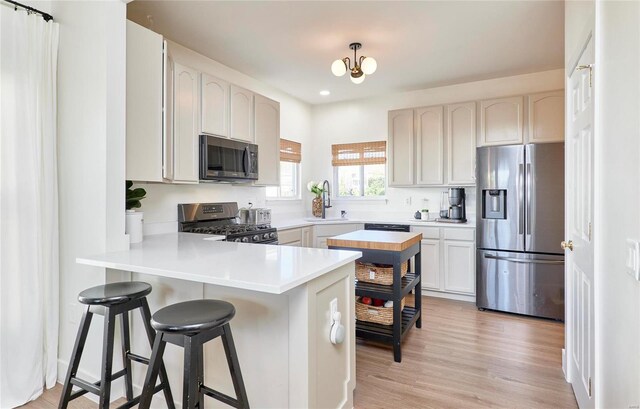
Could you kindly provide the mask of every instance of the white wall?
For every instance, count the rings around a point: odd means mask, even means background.
[[[640,401],[640,284],[625,272],[626,239],[640,240],[640,124],[640,2],[603,1],[596,4],[596,52],[595,75],[596,115],[595,170],[596,178],[594,240],[596,251],[595,257],[596,363],[595,371],[596,407],[609,408],[624,408],[639,407]]]
[[[50,10],[60,27],[58,82],[58,137],[60,256],[60,297],[59,380],[63,379],[72,349],[82,308],[78,305],[77,296],[80,290],[106,282],[108,278],[104,269],[75,264],[76,257],[126,248],[124,232],[124,215],[125,69],[125,4],[119,1],[102,2],[54,1]],[[102,338],[101,318],[96,316],[79,372],[88,379],[98,379]]]
[[[302,143],[303,162],[301,167],[302,181],[309,177],[312,153],[310,136],[311,107],[307,104],[248,76],[173,42],[169,42],[169,48],[174,60],[197,70],[211,74],[280,102],[281,116],[281,137]],[[147,189],[147,198],[142,201],[142,210],[145,214],[145,234],[177,231],[177,203],[236,201],[243,207],[249,200],[257,206],[266,206],[265,188],[213,183],[196,185],[146,184],[136,184]],[[269,201],[268,206],[272,208],[275,217],[301,217],[303,201]]]
[[[564,88],[564,77],[562,69],[467,83],[382,96],[374,98],[355,100],[332,104],[314,106],[312,112],[312,147],[314,152],[311,179],[332,181],[331,164],[331,144],[340,143],[379,140],[387,140],[387,114],[389,110],[477,100],[496,97],[531,93]],[[336,203],[333,212],[338,212],[342,209],[347,210],[352,217],[386,216],[393,217],[406,217],[412,215],[417,209],[427,207],[433,215],[439,210],[440,194],[446,188],[388,188],[386,201],[349,202],[344,200]],[[467,189],[467,212],[471,214],[475,213],[475,189]],[[406,203],[409,198],[412,204]]]

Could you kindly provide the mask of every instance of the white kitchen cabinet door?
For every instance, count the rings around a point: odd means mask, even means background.
[[[127,20],[126,25],[126,180],[162,182],[163,178],[162,162],[163,136],[163,40],[162,36],[137,24]]]
[[[441,185],[444,183],[443,178],[443,162],[444,154],[443,149],[444,139],[443,124],[444,122],[442,106],[420,108],[415,111],[416,121],[416,185]]]
[[[229,91],[230,87],[228,82],[205,73],[201,73],[201,129],[202,133],[207,134],[225,137],[229,137]]]
[[[444,248],[444,291],[468,294],[475,294],[475,247],[474,242],[455,241],[443,240]]]
[[[414,115],[413,108],[403,110],[389,111],[388,124],[388,129],[389,171],[388,186],[406,186],[414,184]]]
[[[480,101],[480,136],[478,145],[482,146],[519,144],[523,143],[523,137],[524,121],[523,116],[524,108],[524,100],[522,96],[510,97]]]
[[[528,128],[528,143],[536,143],[559,142],[564,141],[564,117],[564,91],[560,90],[556,91],[534,94],[528,96],[529,107]]]
[[[302,247],[312,247],[313,243],[313,234],[312,227],[307,227],[302,229],[302,244],[301,242]]]
[[[253,110],[254,106],[253,102],[254,94],[250,91],[232,84],[230,87],[230,137],[234,139],[242,140],[253,143],[254,139],[253,129],[254,119]]]
[[[440,239],[425,239],[421,241],[421,266],[422,268],[421,273],[423,288],[434,290],[441,290],[440,275]]]
[[[328,248],[327,241],[327,239],[330,237],[317,237],[316,242],[316,248],[326,249]]]
[[[197,125],[198,81],[198,74],[195,70],[175,62],[174,67],[174,134],[173,143],[174,147],[173,164],[174,173],[173,178],[174,182],[197,183],[199,178],[198,171],[199,146]]]
[[[269,99],[261,95],[255,94],[254,98],[255,124],[255,142],[259,148],[258,161],[259,179],[253,184],[265,186],[278,186],[280,182],[280,106],[279,102]]]
[[[450,185],[456,185],[475,184],[475,164],[476,142],[476,106],[475,102],[469,102],[465,103],[453,104],[447,106],[447,146],[448,150],[447,161],[447,183]]]
[[[164,57],[163,62],[164,80],[164,95],[163,118],[162,151],[162,176],[163,180],[169,182],[173,180],[173,176],[174,169],[173,165],[174,145],[173,111],[174,99],[174,73],[175,69],[174,64],[167,42],[164,40]]]

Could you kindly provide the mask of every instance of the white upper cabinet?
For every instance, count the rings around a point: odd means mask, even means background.
[[[174,152],[173,147],[174,145],[173,140],[174,136],[173,123],[174,85],[174,72],[175,68],[167,42],[164,40],[164,50],[165,50],[163,62],[164,80],[164,107],[163,111],[162,152],[162,176],[165,181],[172,181],[174,176],[173,159]]]
[[[257,185],[279,185],[280,127],[280,104],[276,101],[267,98],[261,95],[255,94],[255,142],[258,146],[259,151],[258,158],[259,179],[254,183]]]
[[[227,137],[229,136],[229,107],[230,97],[229,95],[230,87],[228,82],[205,73],[201,73],[201,133]]]
[[[230,87],[230,137],[232,138],[254,143],[254,136],[253,131],[254,117],[253,112],[254,104],[253,102],[254,94],[250,91],[232,84]]]
[[[452,104],[447,106],[447,140],[448,142],[447,181],[449,185],[462,185],[475,183],[475,161],[476,139],[476,106],[475,102],[468,102],[466,103]]]
[[[389,163],[389,173],[388,186],[405,186],[414,184],[414,109],[405,109],[403,110],[389,111],[388,123],[389,131],[388,135]]]
[[[524,117],[524,99],[522,96],[510,97],[480,101],[480,136],[478,144],[480,146],[519,144],[523,143]]]
[[[162,36],[137,24],[127,20],[126,25],[126,172],[126,180],[162,182],[163,177],[162,164],[163,134],[163,68],[162,64],[163,56],[163,40]]]
[[[528,114],[528,143],[560,142],[564,141],[564,92],[560,90],[556,91],[533,94],[528,96],[529,109]]]
[[[198,71],[174,62],[174,102],[173,106],[174,112],[174,136],[173,140],[174,148],[174,171],[173,180],[176,182],[197,183],[199,178],[198,171],[199,146],[197,125],[198,109]]]
[[[438,106],[434,107],[415,109],[416,130],[416,185],[442,185],[444,181],[443,178],[443,159],[444,155],[443,148],[444,141],[443,122],[443,106]]]

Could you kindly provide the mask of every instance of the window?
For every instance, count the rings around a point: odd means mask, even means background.
[[[385,195],[386,175],[386,141],[381,141],[360,143],[332,145],[332,164],[334,168],[334,186],[337,186],[336,197],[380,197]]]
[[[266,187],[266,197],[270,199],[284,199],[291,200],[300,198],[300,174],[301,152],[301,145],[300,143],[284,139],[280,139],[280,186]]]

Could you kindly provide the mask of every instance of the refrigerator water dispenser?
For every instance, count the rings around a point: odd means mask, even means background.
[[[482,215],[483,219],[506,219],[507,214],[506,209],[507,189],[487,189],[482,191]]]

